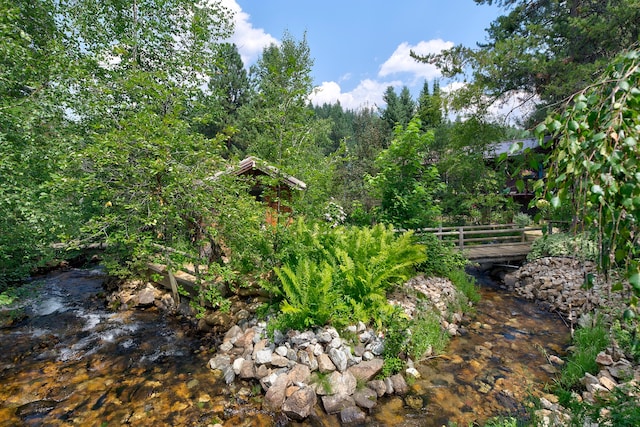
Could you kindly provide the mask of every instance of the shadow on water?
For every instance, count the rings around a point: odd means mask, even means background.
[[[213,424],[259,426],[287,426],[287,419],[261,410],[261,392],[256,385],[237,383],[227,386],[207,368],[210,346],[192,333],[191,323],[164,316],[153,307],[146,310],[114,312],[105,310],[102,285],[104,278],[100,270],[71,270],[51,273],[43,279],[38,298],[27,307],[27,318],[16,325],[0,330],[0,426],[45,426],[90,425],[94,426],[147,425],[197,426]],[[448,356],[424,361],[416,365],[422,376],[413,386],[409,396],[380,399],[367,425],[382,426],[442,426],[452,421],[465,426],[506,412],[526,417],[526,411],[520,402],[539,395],[551,378],[543,368],[547,363],[544,353],[559,354],[568,341],[568,333],[560,320],[533,305],[499,291],[492,283],[484,283],[481,288],[483,298],[461,336],[453,338],[447,352]],[[335,416],[320,415],[303,425],[339,426]]]

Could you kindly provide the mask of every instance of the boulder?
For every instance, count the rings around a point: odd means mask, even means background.
[[[348,408],[343,409],[340,413],[340,419],[343,424],[359,424],[364,423],[366,419],[366,415],[361,409],[356,406],[353,406]]]
[[[317,401],[317,395],[311,387],[302,387],[285,400],[284,404],[282,406],[282,411],[290,418],[294,420],[301,421],[308,417]]]
[[[325,411],[329,414],[335,414],[341,411],[346,408],[350,407],[355,406],[355,400],[350,396],[342,394],[336,394],[332,395],[321,396],[321,400]]]
[[[383,365],[383,359],[373,359],[371,360],[362,362],[349,368],[348,371],[358,379],[365,381],[365,382],[370,380],[376,376],[382,369]]]

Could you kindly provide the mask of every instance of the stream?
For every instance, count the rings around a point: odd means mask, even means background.
[[[73,269],[51,273],[40,279],[41,290],[26,308],[27,317],[10,327],[0,329],[0,426],[150,426],[207,426],[219,423],[225,426],[293,426],[282,416],[261,410],[261,392],[259,386],[238,382],[228,386],[207,367],[213,345],[195,332],[189,321],[165,315],[152,306],[146,310],[112,311],[106,309],[102,286],[104,277],[100,269]],[[366,425],[379,426],[439,426],[455,423],[460,426],[484,422],[490,417],[509,413],[525,417],[526,409],[521,402],[544,393],[543,387],[554,379],[546,355],[561,355],[569,340],[569,331],[559,318],[485,283],[481,288],[482,298],[463,335],[453,338],[445,355],[415,364],[422,377],[411,386],[409,396],[380,398]],[[336,416],[317,415],[300,425],[340,426]]]

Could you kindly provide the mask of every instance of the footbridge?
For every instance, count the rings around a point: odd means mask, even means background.
[[[458,249],[471,261],[478,264],[507,264],[524,261],[531,248],[531,242],[542,235],[542,227],[521,227],[515,224],[492,224],[490,225],[465,226],[427,228],[416,230],[416,234],[433,234],[443,241],[452,243]]]

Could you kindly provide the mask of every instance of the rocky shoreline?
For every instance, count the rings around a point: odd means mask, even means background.
[[[238,380],[259,383],[264,395],[263,408],[278,413],[283,413],[290,419],[300,421],[312,415],[320,407],[328,414],[336,414],[343,424],[363,423],[379,398],[386,395],[405,396],[410,389],[406,380],[420,376],[411,359],[406,360],[406,371],[382,378],[384,336],[361,323],[347,327],[342,337],[335,328],[329,327],[314,330],[282,332],[275,330],[271,339],[268,338],[266,322],[257,320],[256,311],[265,298],[257,296],[245,298],[230,296],[232,302],[230,312],[209,311],[198,321],[198,329],[205,332],[213,332],[223,336],[208,364],[213,373],[228,384]],[[461,311],[450,312],[465,299],[448,279],[417,276],[406,283],[402,288],[390,295],[390,302],[401,307],[410,318],[426,304],[439,315],[442,329],[452,336],[458,334],[463,316]],[[154,305],[163,310],[193,315],[189,306],[183,303],[176,305],[171,295],[150,283],[130,282],[108,297],[110,304],[121,309]]]

